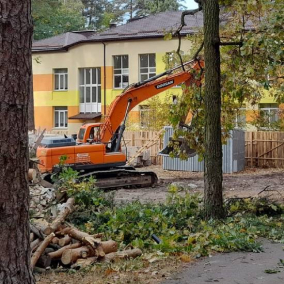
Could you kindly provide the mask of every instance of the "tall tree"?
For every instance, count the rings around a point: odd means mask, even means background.
[[[183,8],[182,2],[184,2],[184,0],[174,0],[176,1],[170,0],[156,0],[152,1],[147,1],[146,4],[146,10],[149,14],[153,14],[161,12],[170,11],[177,11]]]
[[[208,218],[220,218],[224,217],[224,213],[222,191],[222,153],[221,130],[221,95],[220,72],[220,53],[219,44],[220,40],[219,33],[219,7],[218,0],[203,0],[202,2],[204,17],[204,53],[206,69],[205,70],[205,93],[204,97],[205,109],[205,152],[204,159],[205,163],[204,182],[204,200],[205,216]]]
[[[26,284],[35,283],[33,277],[30,267],[30,253],[29,230],[28,216],[29,208],[29,191],[27,179],[28,167],[28,107],[32,72],[31,55],[32,33],[31,4],[31,0],[0,0],[0,13],[1,17],[0,32],[0,122],[0,169],[0,226],[1,230],[0,237],[0,283],[7,284],[13,284],[24,283]]]
[[[80,0],[32,0],[32,13],[34,24],[34,39],[37,40],[57,35],[65,32],[69,32],[77,30],[81,30],[85,28],[85,19],[82,14],[83,10],[83,6]]]
[[[203,10],[203,30],[202,43],[197,51],[194,55],[195,60],[204,45],[205,69],[205,86],[204,93],[200,91],[200,86],[191,86],[190,90],[185,90],[185,95],[180,105],[177,110],[181,110],[179,117],[180,118],[186,114],[189,106],[193,116],[191,125],[194,134],[190,133],[185,135],[189,142],[190,146],[192,146],[204,155],[205,168],[204,171],[204,205],[206,218],[223,218],[224,214],[222,190],[222,146],[221,123],[221,100],[220,51],[219,46],[220,42],[219,31],[219,7],[218,0],[194,0],[200,5],[197,9],[185,11],[182,14],[181,25],[177,32],[178,34],[185,24],[184,17],[187,15],[193,15],[202,10]],[[172,122],[177,121],[174,114]],[[181,135],[178,130],[176,135]]]

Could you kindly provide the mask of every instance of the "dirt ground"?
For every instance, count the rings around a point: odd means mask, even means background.
[[[44,284],[52,283],[65,284],[71,284],[75,283],[90,284],[108,284],[117,283],[154,284],[159,283],[168,284],[191,283],[198,284],[210,282],[218,282],[221,284],[229,284],[234,283],[245,284],[256,283],[277,284],[283,283],[283,269],[278,273],[271,277],[263,271],[266,269],[273,269],[277,264],[280,258],[284,259],[284,253],[282,249],[283,244],[273,245],[268,241],[264,240],[265,253],[260,254],[242,253],[234,253],[215,256],[218,258],[207,258],[190,265],[185,264],[177,261],[177,258],[164,258],[160,259],[153,257],[154,261],[144,258],[136,263],[135,260],[108,267],[94,266],[91,271],[82,271],[78,272],[70,271],[66,273],[51,271],[44,274],[36,274],[37,284]],[[231,174],[224,174],[224,197],[236,197],[269,196],[276,199],[280,202],[284,202],[284,169],[247,169],[241,173]],[[169,185],[174,183],[181,188],[191,188],[192,192],[200,192],[202,195],[204,188],[203,173],[164,171],[161,166],[151,166],[139,169],[137,170],[153,171],[158,175],[159,181],[155,187],[151,188],[121,189],[115,191],[115,198],[117,202],[128,202],[136,200],[143,202],[161,202],[165,201]],[[251,269],[247,269],[247,263],[252,263]],[[141,266],[136,270],[136,265]],[[227,265],[230,261],[233,264]],[[241,279],[240,275],[245,275]]]
[[[224,197],[227,198],[236,196],[241,197],[269,196],[284,202],[284,169],[259,169],[251,168],[239,173],[229,174],[224,174],[223,179]],[[169,185],[173,183],[176,184],[182,188],[191,188],[192,192],[200,192],[202,195],[204,188],[203,173],[169,171],[163,170],[161,166],[151,166],[137,169],[143,171],[153,171],[157,174],[159,181],[157,185],[152,188],[122,189],[115,191],[115,197],[118,202],[127,202],[135,200],[139,200],[142,202],[154,201],[152,202],[163,202],[166,197]]]

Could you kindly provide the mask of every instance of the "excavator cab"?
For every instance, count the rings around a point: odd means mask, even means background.
[[[89,137],[87,138],[87,142],[91,144],[94,143],[100,143],[100,126],[95,126],[91,127],[89,134]]]
[[[96,143],[100,143],[101,141],[100,133],[101,131],[101,127],[102,123],[87,123],[89,124],[85,124],[80,127],[77,137],[77,144],[83,144],[90,143],[88,144]]]

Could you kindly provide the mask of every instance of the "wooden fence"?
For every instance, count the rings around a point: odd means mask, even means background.
[[[278,168],[284,168],[284,132],[266,131],[260,131],[256,132],[245,132],[245,148],[246,166],[251,167]],[[124,140],[127,146],[134,146],[141,147],[156,136],[158,132],[156,131],[126,131],[124,134]],[[149,148],[152,162],[156,164],[161,164],[162,160],[160,156],[158,156],[159,151],[163,148],[163,139],[162,135],[157,143]]]
[[[122,146],[124,146],[124,142],[127,146],[134,146],[141,147],[151,140],[153,140],[157,137],[158,131],[125,131],[123,136],[124,138],[122,142]],[[161,156],[158,155],[159,151],[163,150],[163,135],[160,135],[160,139],[158,139],[156,143],[150,147],[149,147],[151,159],[152,163],[155,164],[161,165],[162,161]]]
[[[246,165],[250,167],[255,167],[278,168],[284,168],[284,132],[257,131],[259,132],[246,132],[245,136],[246,154]]]

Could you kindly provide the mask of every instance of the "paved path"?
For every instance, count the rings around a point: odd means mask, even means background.
[[[162,282],[162,284],[205,284],[209,283],[230,284],[284,284],[284,268],[279,268],[278,264],[281,258],[284,262],[284,244],[272,243],[264,239],[263,242],[264,253],[242,253],[242,252],[223,254],[217,254],[212,257],[203,259],[192,264],[188,264],[186,268],[178,273],[171,276],[171,278],[166,281]],[[273,274],[264,273],[268,269],[281,271]]]

